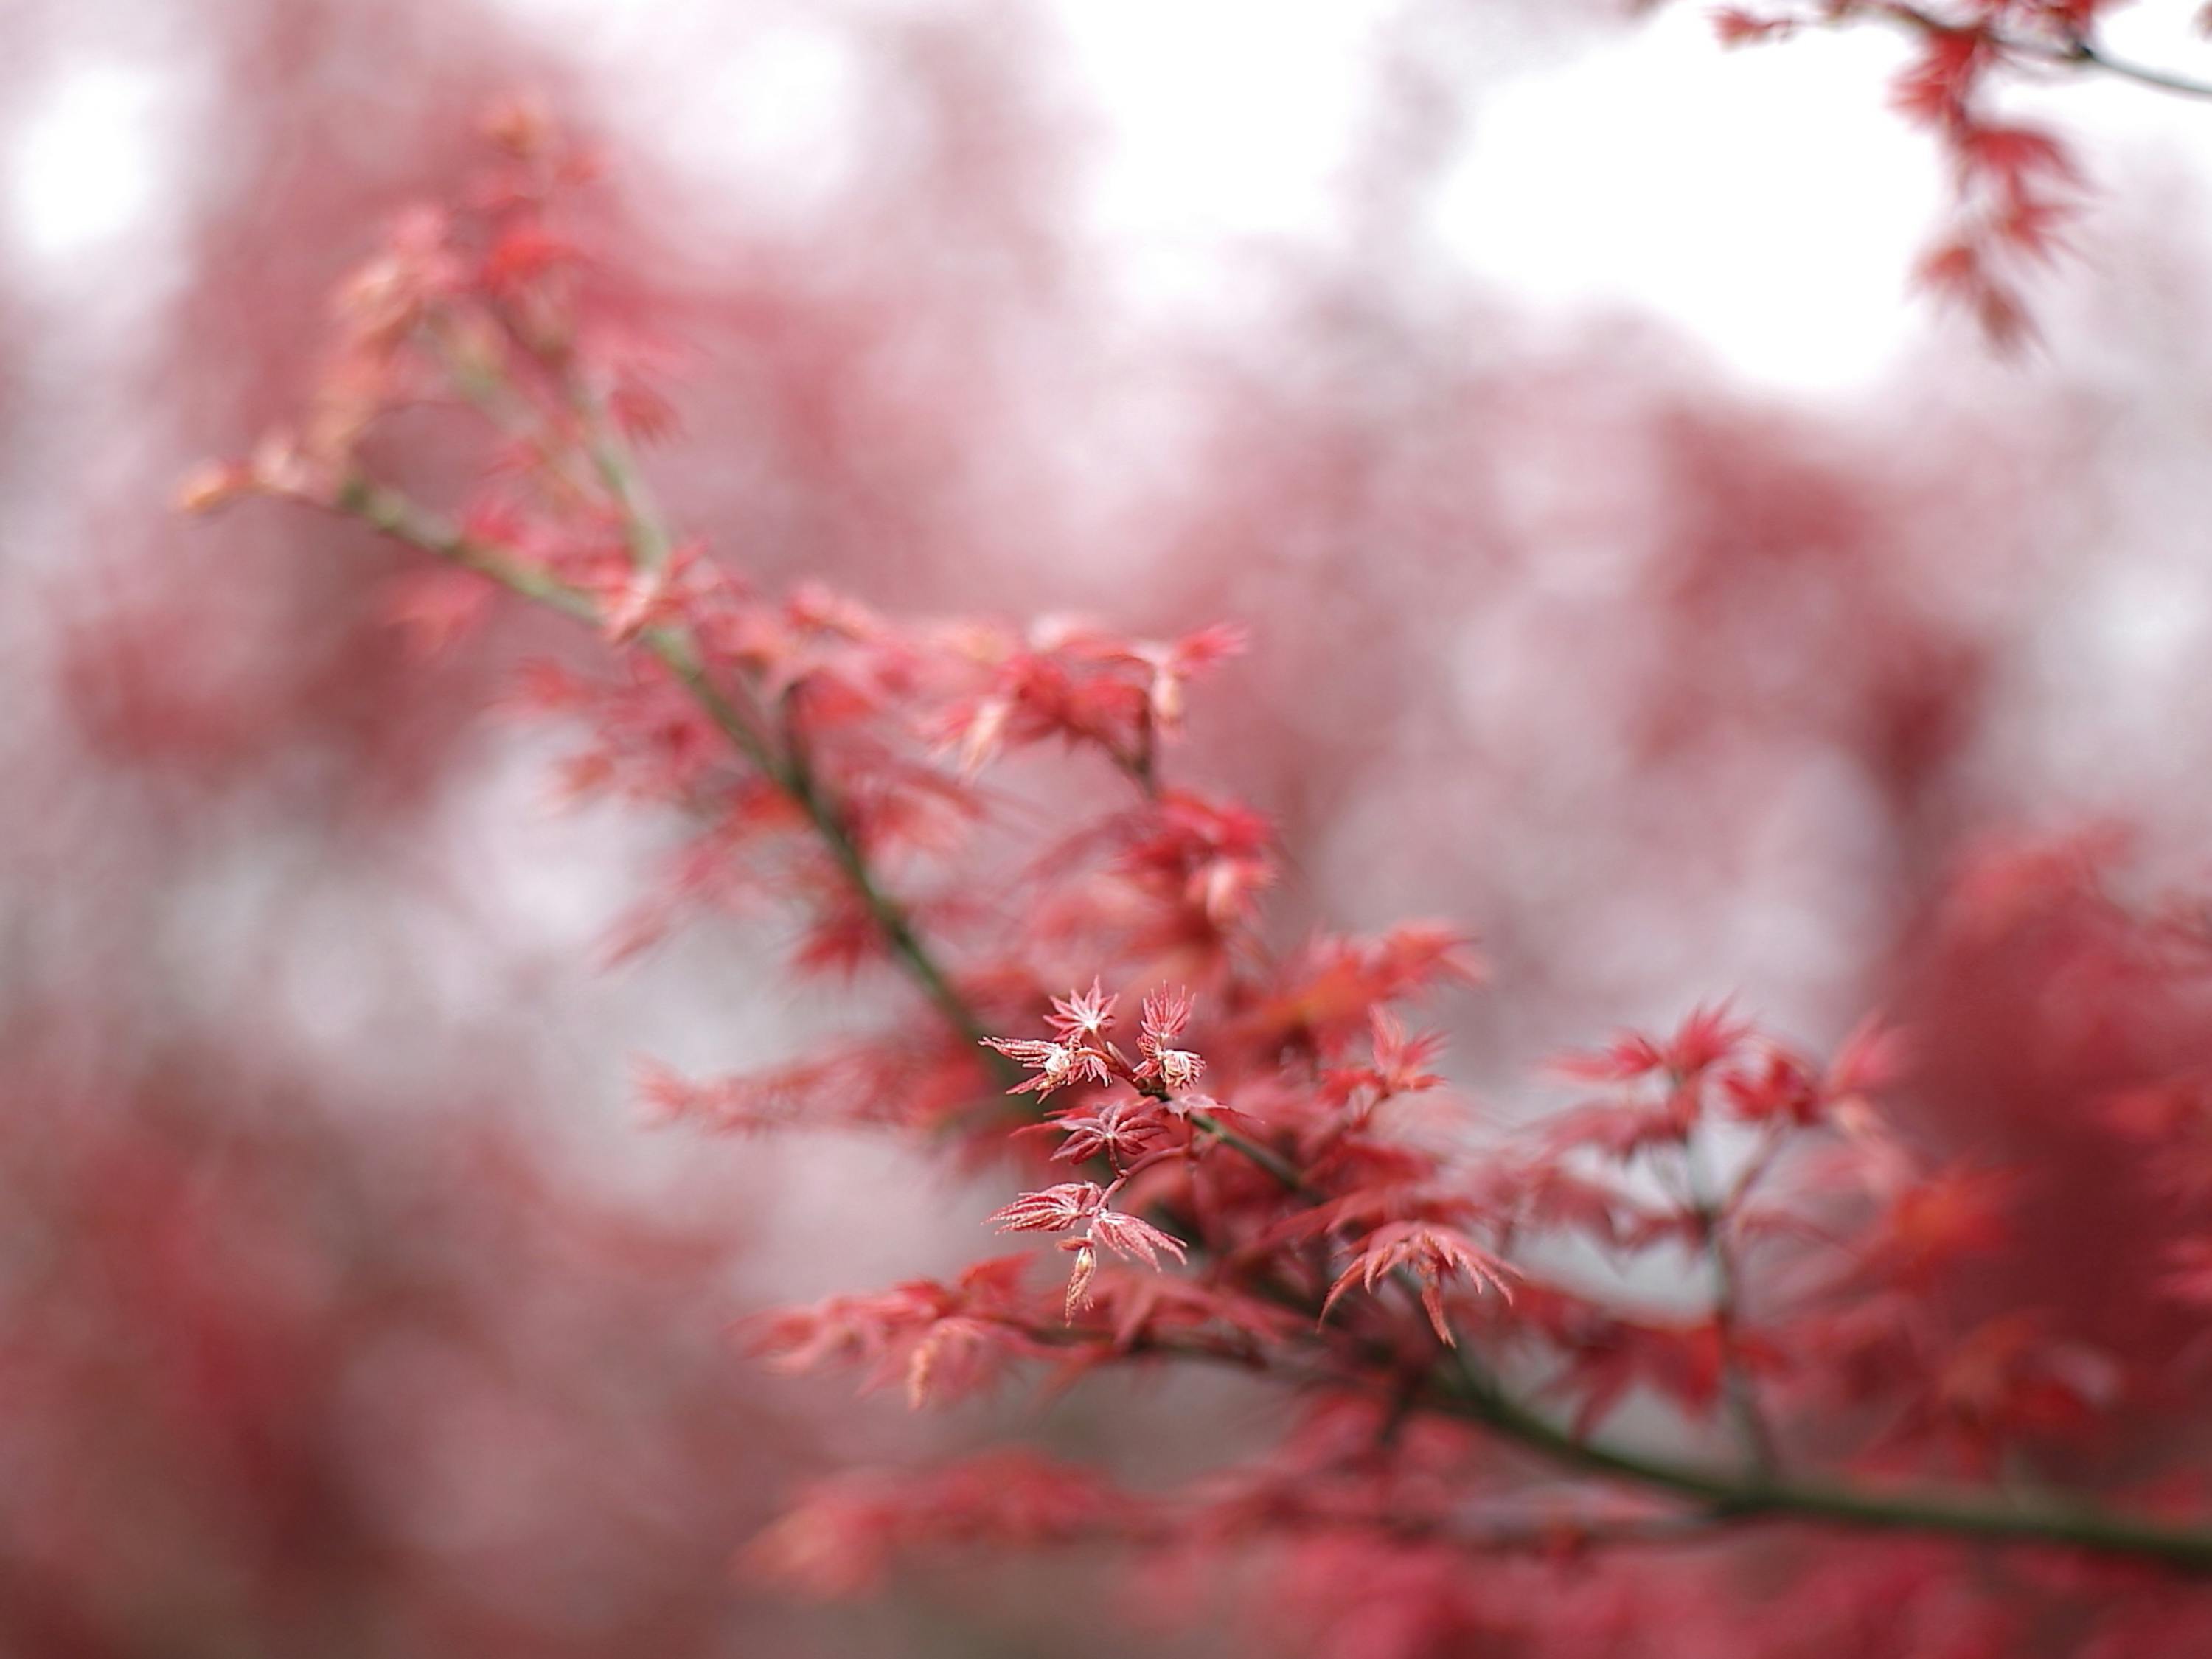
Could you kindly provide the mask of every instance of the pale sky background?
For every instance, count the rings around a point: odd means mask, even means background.
[[[1040,0],[1048,54],[1091,129],[1082,218],[1112,248],[1125,290],[1144,305],[1200,309],[1225,298],[1239,247],[1328,235],[1363,109],[1365,54],[1393,21],[1431,15],[1409,37],[1471,93],[1471,130],[1433,198],[1435,245],[1540,321],[1620,307],[1661,316],[1704,344],[1748,385],[1814,398],[1866,389],[1935,321],[1904,295],[1906,275],[1940,198],[1932,147],[1886,109],[1884,82],[1906,46],[1874,29],[1753,51],[1718,51],[1701,3],[1678,3],[1633,28],[1531,25],[1518,7],[1410,7],[1376,0]],[[793,8],[747,9],[748,53],[714,52],[733,14],[684,0],[495,0],[601,69],[609,118],[642,144],[664,146],[705,185],[723,170],[773,177],[800,204],[856,165],[849,106],[862,93],[836,35]],[[197,97],[186,7],[130,7],[142,56],[117,51],[89,6],[76,64],[0,121],[9,237],[56,284],[80,290],[88,274],[157,269],[173,167],[187,143]],[[2063,119],[2107,176],[2155,163],[2212,178],[2212,110],[2088,76],[2063,88]],[[2109,29],[2112,46],[2150,62],[2212,58],[2185,27],[2195,6],[2168,2],[2122,11]],[[173,20],[176,50],[143,51]],[[872,0],[867,9],[912,9],[914,0]]]

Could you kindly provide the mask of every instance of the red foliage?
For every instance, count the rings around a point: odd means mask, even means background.
[[[1872,22],[1901,28],[1916,40],[1916,58],[1894,81],[1892,102],[1906,120],[1936,137],[1950,161],[1954,198],[1951,221],[1919,265],[1918,277],[1935,295],[1961,306],[1998,347],[2015,347],[2033,337],[2033,323],[2021,290],[2023,276],[2064,251],[2063,232],[2077,215],[2082,175],[2071,151],[2059,135],[2003,119],[1992,110],[2004,83],[2063,70],[2108,73],[2193,96],[2212,96],[2212,86],[2127,63],[2106,52],[2097,35],[2102,14],[2118,9],[2126,0],[1968,0],[1955,5],[1909,3],[1903,0],[1790,0],[1761,8],[1724,7],[1713,13],[1717,35],[1727,46],[1785,40],[1805,30]]]
[[[1260,814],[1167,781],[1189,682],[1237,643],[1220,628],[1157,642],[1087,627],[896,621],[811,586],[782,595],[671,528],[643,489],[632,441],[665,428],[634,341],[612,321],[569,204],[585,167],[541,119],[495,121],[501,157],[453,212],[410,212],[341,294],[338,336],[303,417],[185,489],[196,510],[260,494],[361,520],[410,550],[584,623],[612,659],[605,676],[539,678],[532,698],[585,734],[571,787],[657,804],[700,827],[679,896],[736,890],[791,913],[796,964],[908,982],[883,1028],[754,1079],[694,1086],[656,1067],[641,1082],[655,1113],[747,1128],[822,1121],[908,1129],[1078,1177],[1024,1185],[979,1225],[1052,1235],[1073,1260],[1066,1286],[1036,1290],[1018,1256],[765,1317],[757,1343],[783,1369],[851,1364],[921,1406],[961,1400],[1035,1365],[1069,1376],[1175,1360],[1247,1372],[1300,1403],[1277,1443],[1240,1466],[1145,1489],[1011,1452],[907,1475],[849,1475],[805,1500],[751,1547],[751,1565],[821,1591],[857,1589],[912,1549],[1109,1543],[1153,1561],[1235,1556],[1328,1653],[1999,1653],[2031,1604],[2094,1642],[2187,1652],[2203,1608],[2160,1575],[2212,1562],[2212,1528],[2160,1510],[2098,1455],[2129,1434],[2118,1409],[2189,1395],[2097,1341],[2082,1298],[1988,1310],[2040,1181],[1941,1144],[1914,1095],[1971,1077],[1957,1044],[2009,1041],[2052,1100],[2099,1092],[2104,1153],[2158,1166],[2160,1200],[2109,1268],[2189,1301],[2203,1293],[2202,1055],[2185,1032],[2207,959],[2202,930],[2105,900],[2093,855],[2040,856],[1970,871],[1932,930],[1934,1031],[1910,1046],[1869,1021],[1824,1063],[1719,1004],[1553,1066],[1591,1097],[1524,1133],[1501,1129],[1444,1084],[1437,1039],[1408,1036],[1406,1008],[1475,972],[1462,932],[1432,922],[1285,944],[1261,908],[1282,858]],[[1989,3],[1948,21],[1898,7],[1826,6],[1818,21],[1877,11],[1923,37],[1899,105],[1947,143],[1971,226],[1940,261],[1996,333],[2020,325],[1990,258],[2045,252],[2072,168],[2053,139],[1981,112],[1987,79],[2039,43],[2085,41],[2095,6]],[[425,396],[475,410],[474,471],[435,504],[379,459],[379,423]],[[1689,1261],[1701,1295],[1687,1310],[1652,1297],[1653,1265]],[[2131,1594],[2148,1572],[2177,1610],[2146,1639]],[[2011,1474],[2081,1489],[2063,1504],[2000,1485]],[[1665,1452],[1621,1426],[1635,1407],[1674,1432]],[[2122,1005],[2147,998],[2173,1010],[2172,1042]],[[1560,1577],[1588,1572],[1601,1590],[1559,1613]],[[1644,1573],[1635,1546],[1680,1547],[1675,1571]],[[1793,1521],[1833,1539],[1809,1566]],[[1004,853],[1018,831],[1048,849],[1027,863]],[[1738,13],[1733,36],[1776,32]]]
[[[2019,526],[2048,508],[2024,457],[1906,401],[1875,440],[1722,398],[1627,339],[1530,347],[1439,296],[1382,234],[1242,361],[1207,349],[1174,365],[1188,503],[1100,533],[1120,623],[919,613],[1063,601],[1083,541],[1009,482],[1067,456],[1042,399],[1002,393],[1030,300],[1084,264],[1042,234],[1030,81],[993,56],[1009,14],[969,29],[860,8],[894,143],[872,154],[846,234],[699,259],[649,188],[611,210],[592,167],[529,100],[485,124],[495,159],[471,183],[451,178],[471,108],[518,70],[464,8],[293,0],[192,8],[192,56],[223,87],[181,264],[193,281],[112,404],[77,424],[18,343],[44,331],[0,291],[0,487],[57,461],[86,508],[82,542],[10,622],[60,614],[51,687],[10,683],[7,1061],[15,1107],[0,1132],[0,1652],[343,1652],[381,1657],[1032,1650],[2182,1659],[2212,1648],[2201,1481],[2212,1353],[2212,1057],[2201,913],[2103,844],[1960,853],[1986,813]],[[684,941],[617,982],[695,1030],[760,1020],[735,1075],[637,1061],[655,1152],[739,1177],[710,1210],[611,1184],[568,1133],[611,1091],[561,992],[572,939],[489,962],[453,926],[529,859],[460,714],[510,652],[560,652],[517,666],[506,706],[570,750],[552,781],[671,837],[610,951],[637,958],[684,922],[735,911],[785,949],[775,969],[724,980]],[[1911,44],[1899,104],[1948,156],[1959,207],[1929,282],[2016,337],[2025,278],[2080,224],[2089,186],[2062,133],[2002,106],[2028,76],[2107,72],[2082,2],[1726,8],[1734,41],[1884,21]],[[1801,985],[1757,990],[1796,1035],[1709,1002],[1734,978],[1697,923],[1843,845],[1879,983],[1804,959],[1838,1003],[1809,1014]],[[131,468],[290,408],[319,313],[307,289],[381,221],[390,244],[341,289],[321,382],[284,435],[185,479],[220,532],[142,533]],[[772,1373],[842,1368],[928,1415],[849,1407],[843,1379],[793,1383],[722,1351],[732,1293],[812,1297],[866,1250],[888,1288],[755,1315],[743,1328]],[[1502,1079],[1624,1017],[1620,942],[1665,959],[1649,1029],[1561,1063],[1557,1102]],[[861,1131],[908,1148],[786,1182],[785,1147],[685,1148],[687,1134]],[[874,1624],[792,1621],[758,1581],[912,1597]],[[988,1583],[1049,1637],[954,1602],[952,1568],[1039,1550]],[[1413,903],[1474,917],[1497,993],[1459,995],[1479,966],[1456,922],[1374,926],[1417,878]],[[736,349],[720,387],[672,386],[659,330]],[[766,988],[787,963],[848,1014],[787,1029]],[[1410,128],[1433,118],[1419,64],[1386,101]],[[1562,832],[1612,836],[1620,860],[1598,880]],[[273,491],[343,510],[321,516],[234,509]],[[379,932],[440,890],[403,949]]]

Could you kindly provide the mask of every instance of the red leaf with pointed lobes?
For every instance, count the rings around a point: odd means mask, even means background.
[[[1094,1182],[1064,1183],[1023,1194],[986,1218],[986,1224],[1000,1231],[1064,1231],[1088,1221],[1104,1202],[1103,1190]]]
[[[1894,82],[1892,103],[1910,118],[1926,125],[1941,126],[1964,121],[1967,105],[1992,57],[1989,39],[1977,28],[1923,27],[1924,46],[1920,59]]]
[[[1586,1082],[1628,1082],[1663,1070],[1666,1062],[1664,1052],[1656,1042],[1640,1033],[1624,1033],[1603,1049],[1559,1056],[1546,1063],[1547,1073],[1565,1080]]]
[[[1132,1075],[1139,1080],[1150,1082],[1171,1095],[1183,1094],[1194,1088],[1205,1069],[1205,1061],[1196,1053],[1170,1046],[1172,1040],[1187,1026],[1194,1008],[1188,992],[1180,989],[1171,994],[1164,991],[1149,994],[1144,1000],[1139,1046],[1142,1060]]]
[[[1958,134],[1952,141],[1961,164],[1971,173],[1988,176],[2007,191],[2018,196],[2039,181],[2076,182],[2080,170],[2062,143],[2046,132],[2032,128],[1976,125]]]
[[[1180,1240],[1136,1217],[1107,1207],[1107,1194],[1093,1182],[1065,1183],[1022,1195],[987,1219],[1000,1231],[1065,1231],[1081,1227],[1080,1237],[1063,1241],[1060,1248],[1074,1254],[1064,1313],[1070,1321],[1087,1302],[1087,1291],[1097,1264],[1097,1246],[1158,1269],[1164,1255],[1180,1262],[1186,1259],[1187,1246]]]
[[[1052,1155],[1054,1160],[1080,1163],[1103,1156],[1121,1165],[1168,1142],[1172,1136],[1155,1103],[1143,1097],[1117,1097],[1085,1109],[1063,1110],[1054,1115],[1049,1126],[1066,1137]]]
[[[1157,1268],[1164,1255],[1180,1263],[1187,1259],[1187,1248],[1182,1241],[1137,1217],[1110,1209],[1101,1209],[1091,1219],[1088,1237],[1120,1255]]]
[[[1323,1304],[1322,1318],[1356,1282],[1370,1293],[1382,1277],[1402,1267],[1419,1280],[1421,1303],[1439,1340],[1450,1346],[1457,1345],[1443,1305],[1442,1287],[1446,1278],[1463,1278],[1478,1291],[1492,1288],[1510,1303],[1513,1295],[1508,1279],[1517,1276],[1517,1270],[1455,1231],[1422,1221],[1389,1223],[1372,1231],[1334,1285]]]
[[[1034,1092],[1042,1096],[1064,1086],[1088,1082],[1103,1085],[1113,1080],[1106,1059],[1093,1050],[1072,1047],[1066,1043],[1037,1040],[985,1038],[984,1045],[1034,1071],[1036,1075],[1006,1091],[1011,1094]]]
[[[1732,1072],[1723,1079],[1722,1087],[1737,1119],[1752,1123],[1780,1122],[1800,1127],[1808,1127],[1825,1118],[1828,1102],[1820,1083],[1800,1060],[1776,1050],[1756,1072]]]
[[[1066,999],[1054,998],[1048,1023],[1063,1043],[1097,1045],[1112,1023],[1119,995],[1104,994],[1098,980],[1095,977],[1088,992],[1073,994]]]

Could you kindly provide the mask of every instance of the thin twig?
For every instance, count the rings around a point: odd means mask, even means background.
[[[1925,1532],[1996,1541],[2039,1543],[2153,1560],[2197,1572],[2212,1570],[2212,1531],[2160,1525],[2092,1510],[2020,1508],[1953,1493],[1927,1491],[1881,1492],[1844,1484],[1787,1481],[1748,1485],[1735,1475],[1577,1438],[1495,1388],[1458,1395],[1450,1408],[1556,1463],[1671,1492],[1731,1516],[1790,1516],[1861,1529]]]
[[[1977,34],[2000,55],[2062,67],[2100,72],[2157,89],[2194,99],[2212,100],[2212,83],[2116,57],[2086,35],[2070,40],[2040,40],[2007,33],[1981,26],[1948,21],[1916,5],[1878,0],[1876,3],[1844,9],[1833,15],[1832,22],[1840,24],[1869,15],[1893,21],[1927,35],[1953,36]],[[1832,20],[1815,18],[1803,21],[1820,22]]]
[[[2157,89],[2194,99],[2212,100],[2212,83],[2118,58],[2086,39],[2060,55],[2063,61],[2091,68]]]

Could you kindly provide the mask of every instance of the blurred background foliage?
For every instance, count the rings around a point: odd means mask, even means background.
[[[2027,1284],[2130,1353],[2186,1340],[2112,1274],[2143,1197],[2082,1103],[2204,1057],[2198,994],[2143,974],[2111,897],[2198,880],[2212,800],[2211,576],[2197,489],[2211,416],[2196,142],[2089,114],[2100,191],[2087,257],[2050,282],[2044,351],[2013,362],[1911,307],[1903,265],[1839,289],[1816,200],[1852,173],[1851,132],[1739,131],[1737,147],[1796,157],[1779,187],[1685,173],[1685,202],[1735,202],[1709,287],[1798,267],[1804,285],[1757,296],[1807,337],[1891,313],[1911,319],[1844,384],[1778,383],[1636,296],[1634,270],[1677,271],[1696,213],[1615,224],[1625,293],[1573,305],[1501,278],[1467,244],[1527,234],[1483,179],[1527,174],[1564,221],[1614,210],[1577,195],[1578,157],[1528,148],[1527,88],[1571,109],[1574,66],[1643,49],[1612,8],[1438,0],[1349,7],[1327,24],[1230,5],[1197,19],[1007,3],[568,6],[440,0],[17,0],[0,13],[0,569],[1,812],[0,1651],[15,1656],[1109,1652],[1158,1618],[1080,1564],[932,1580],[857,1611],[799,1608],[732,1577],[728,1558],[793,1479],[851,1458],[967,1443],[975,1427],[762,1376],[723,1338],[745,1311],[965,1260],[997,1181],[843,1139],[696,1146],[637,1126],[625,1069],[636,1054],[712,1070],[802,1050],[849,994],[787,983],[757,925],[711,920],[610,970],[605,951],[673,841],[668,824],[553,800],[558,735],[501,716],[514,662],[589,648],[524,615],[447,650],[397,624],[386,562],[348,528],[270,510],[186,526],[166,511],[185,464],[251,441],[307,376],[329,287],[396,210],[463,178],[486,102],[532,87],[605,152],[597,257],[665,355],[681,429],[653,461],[674,514],[767,585],[818,578],[896,611],[1081,612],[1150,633],[1235,617],[1256,642],[1201,698],[1179,772],[1248,795],[1279,823],[1294,871],[1275,912],[1284,936],[1438,915],[1480,934],[1492,983],[1446,1007],[1456,1080],[1514,1118],[1549,1103],[1528,1072],[1553,1049],[1728,992],[1815,1043],[1876,1004],[1929,1034],[1921,1124],[1962,1151],[2064,1150],[2074,1180],[2022,1194],[2021,1243],[1989,1269],[1993,1298]],[[1064,1450],[1104,1443],[1118,1413],[1170,1423],[1146,1455],[1188,1462],[1232,1441],[1255,1401],[1212,1382],[1010,1407]],[[1636,171],[1637,111],[1597,99],[1571,131]],[[1844,52],[1837,73],[1878,121],[1881,69]],[[435,472],[437,432],[396,435],[395,463]]]

